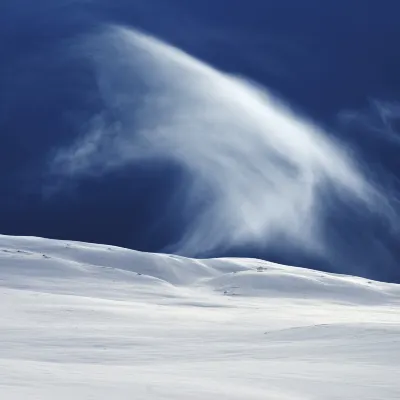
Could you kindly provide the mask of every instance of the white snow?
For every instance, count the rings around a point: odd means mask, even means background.
[[[101,399],[158,400],[221,400],[386,399],[400,399],[400,286],[248,259],[193,260],[169,255],[142,253],[110,246],[23,237],[0,236],[0,399],[79,400]]]

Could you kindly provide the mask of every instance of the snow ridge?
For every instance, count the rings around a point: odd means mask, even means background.
[[[400,285],[280,265],[260,260],[234,258],[199,260],[164,254],[148,254],[111,246],[27,237],[0,236],[0,307],[2,318],[0,330],[0,397],[6,399],[110,399],[183,399],[288,399],[400,399],[400,386],[397,375],[400,365]]]

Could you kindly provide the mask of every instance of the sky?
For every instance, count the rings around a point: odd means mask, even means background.
[[[111,244],[144,251],[169,252],[202,257],[235,256],[257,257],[277,262],[400,282],[398,227],[399,170],[400,54],[397,49],[400,33],[397,17],[400,7],[395,0],[363,0],[324,2],[314,0],[214,1],[194,0],[44,1],[35,4],[19,0],[4,0],[0,6],[0,233],[16,235],[30,235]]]

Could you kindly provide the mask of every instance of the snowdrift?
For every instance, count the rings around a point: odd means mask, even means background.
[[[189,397],[196,400],[334,399],[400,399],[398,376],[400,364],[400,285],[377,282],[355,277],[330,274],[251,259],[222,259],[196,260],[165,254],[148,254],[111,246],[27,237],[0,236],[0,312],[3,320],[0,329],[0,397],[6,399],[94,399],[183,400]]]

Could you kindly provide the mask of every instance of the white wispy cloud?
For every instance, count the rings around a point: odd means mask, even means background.
[[[60,149],[54,158],[52,168],[70,176],[102,173],[146,160],[165,159],[180,163],[188,172],[185,193],[181,196],[182,210],[192,215],[185,234],[174,249],[184,254],[199,255],[228,246],[249,243],[265,244],[279,235],[313,251],[323,251],[324,243],[319,224],[319,217],[322,207],[319,194],[332,185],[338,190],[370,207],[374,207],[377,194],[360,173],[349,155],[317,126],[301,118],[271,96],[264,88],[240,78],[221,72],[174,47],[142,33],[127,28],[110,27],[101,35],[87,39],[81,48],[92,61],[97,75],[99,89],[105,106],[104,113],[93,120],[92,127],[86,134],[69,148]],[[199,211],[194,205],[203,204]]]

